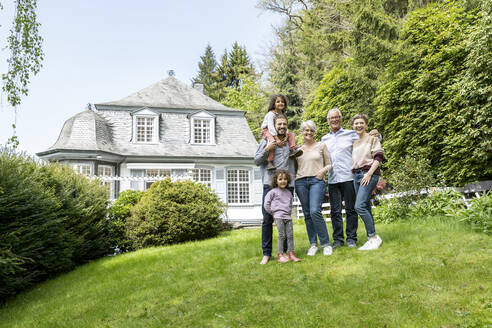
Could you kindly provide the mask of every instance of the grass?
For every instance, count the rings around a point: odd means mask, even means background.
[[[95,261],[19,295],[0,308],[0,327],[265,327],[492,327],[492,321],[492,248],[491,237],[484,234],[474,233],[461,225],[447,222],[443,218],[424,223],[398,223],[375,226],[384,241],[381,249],[371,252],[362,252],[344,247],[336,250],[331,257],[323,257],[319,252],[313,259],[305,256],[308,246],[304,225],[295,225],[296,252],[304,261],[297,263],[258,265],[261,256],[259,228],[228,232],[215,239],[166,247],[152,248]],[[362,226],[359,231],[360,244],[366,240]]]

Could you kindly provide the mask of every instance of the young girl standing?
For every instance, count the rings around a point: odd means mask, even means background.
[[[291,192],[287,187],[290,182],[290,176],[288,172],[283,170],[278,170],[272,178],[272,190],[269,191],[265,197],[264,206],[265,210],[273,216],[278,230],[278,263],[285,263],[291,260],[295,262],[301,261],[294,254],[293,226],[291,216],[293,196]],[[287,239],[288,257],[283,251],[285,239]]]
[[[295,137],[293,133],[287,131],[286,138],[282,140],[278,137],[275,129],[274,120],[275,116],[280,113],[285,113],[287,106],[287,101],[285,96],[281,94],[277,94],[272,96],[270,100],[267,113],[261,126],[261,137],[269,142],[275,142],[281,146],[288,142],[290,151],[291,151],[290,157],[297,157],[302,155],[302,150],[297,148],[295,142]],[[268,154],[268,163],[266,169],[269,170],[275,170],[276,168],[273,163],[274,155],[274,151],[270,150]]]

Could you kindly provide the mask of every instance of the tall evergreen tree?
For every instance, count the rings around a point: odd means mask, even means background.
[[[230,53],[226,48],[218,63],[216,59],[211,45],[207,45],[204,55],[199,58],[202,60],[198,63],[199,69],[198,76],[192,79],[192,83],[203,83],[206,94],[217,101],[222,101],[226,96],[228,87],[239,91],[241,88],[243,77],[256,76],[255,70],[250,58],[245,48],[234,42]]]
[[[220,71],[225,83],[225,87],[230,87],[239,90],[241,83],[241,77],[246,76],[255,75],[254,69],[248,54],[247,53],[245,48],[241,46],[235,41],[230,52],[225,51],[223,56],[219,65],[218,71]]]

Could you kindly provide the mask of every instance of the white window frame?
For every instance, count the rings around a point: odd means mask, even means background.
[[[147,190],[155,181],[159,180],[159,178],[167,177],[171,178],[172,176],[172,169],[151,168],[147,168],[149,169],[145,169],[145,171],[144,175],[147,179],[146,178],[144,189]],[[154,173],[153,171],[158,174],[154,174],[150,175],[150,173]],[[154,177],[157,179],[152,179]]]
[[[134,143],[143,144],[153,144],[158,143],[159,135],[159,114],[152,111],[147,108],[144,108],[132,113],[133,119],[133,137],[132,139]],[[148,119],[152,119],[152,136],[151,140],[139,141],[138,138],[138,125],[137,123],[139,118]]]
[[[204,111],[198,113],[191,116],[190,125],[190,143],[197,145],[215,145],[216,142],[215,137],[215,117],[212,115]],[[195,142],[195,121],[203,121],[209,123],[209,138],[208,142]]]
[[[189,172],[190,176],[193,181],[199,182],[204,184],[211,189],[212,189],[213,179],[213,170],[210,168],[197,168],[193,169],[190,169]],[[208,180],[204,178],[208,175],[209,176],[209,180]]]
[[[251,179],[251,170],[248,168],[226,168],[226,194],[227,204],[238,205],[247,205],[251,204],[251,198],[252,200],[251,191]],[[247,201],[241,201],[241,187],[246,185],[247,191]],[[247,172],[248,181],[240,181],[240,171]],[[235,193],[237,194],[233,196],[233,193],[230,189],[230,185],[235,184],[237,187]],[[236,179],[232,181],[230,179],[230,174],[228,173],[235,171],[236,175]],[[231,200],[231,197],[235,197],[238,201]]]
[[[97,176],[102,177],[113,177],[114,175],[114,167],[110,165],[102,165],[100,164],[97,166],[98,168]],[[112,199],[114,198],[114,187],[115,181],[113,180],[109,181],[103,180],[101,185],[108,186],[109,186],[109,198]],[[104,169],[108,169],[108,167],[110,171],[109,175],[105,173],[108,173],[106,172],[102,172],[99,170]]]
[[[93,165],[90,163],[70,163],[70,166],[76,173],[81,174],[85,176],[89,176],[93,175]],[[87,174],[83,172],[82,167],[89,167],[89,173]]]

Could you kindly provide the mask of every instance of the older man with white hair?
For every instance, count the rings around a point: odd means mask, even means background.
[[[357,238],[358,216],[354,208],[356,196],[353,182],[352,165],[352,148],[354,141],[360,139],[354,130],[346,130],[341,127],[342,121],[342,112],[337,108],[333,108],[328,112],[327,117],[328,123],[330,127],[330,132],[322,137],[321,141],[325,143],[331,156],[332,169],[328,175],[328,188],[331,210],[331,219],[333,230],[333,248],[344,246],[344,237],[342,213],[342,201],[345,201],[346,223],[346,239],[348,247],[352,248],[356,246]],[[369,133],[379,135],[376,129]]]

